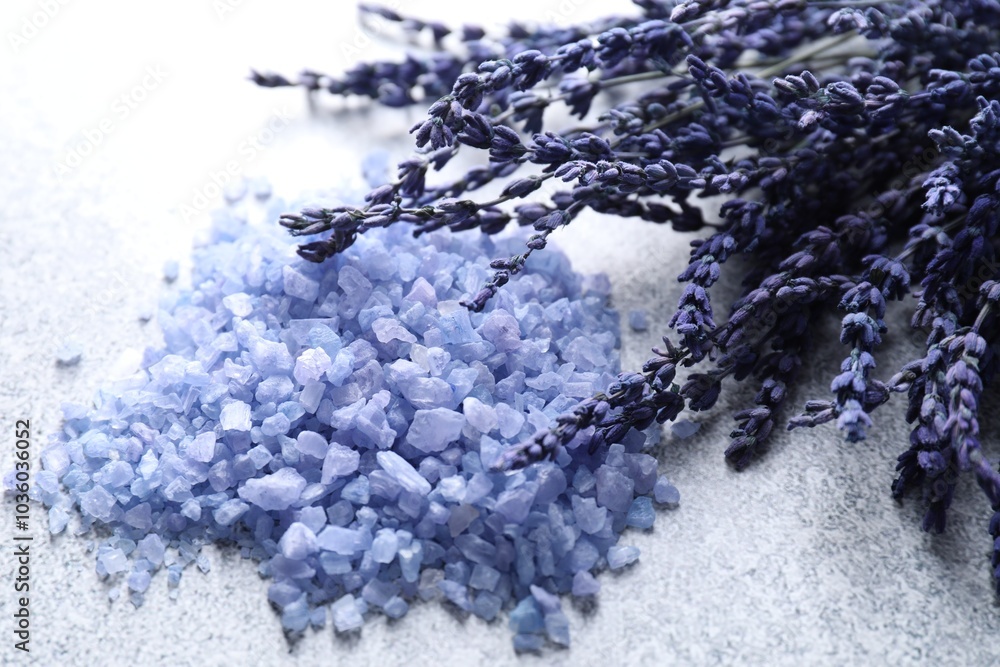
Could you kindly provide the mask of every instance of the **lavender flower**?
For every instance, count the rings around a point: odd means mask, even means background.
[[[1000,336],[995,307],[1000,295],[997,252],[1000,194],[1000,5],[947,0],[862,3],[847,1],[640,0],[638,13],[565,28],[512,26],[497,36],[475,27],[460,31],[381,9],[365,9],[411,33],[430,32],[440,50],[400,62],[363,65],[337,78],[305,72],[298,80],[270,74],[253,75],[261,86],[301,85],[311,91],[364,95],[392,107],[424,102],[428,113],[411,128],[419,152],[399,165],[398,180],[373,190],[362,205],[303,211],[280,218],[294,234],[314,236],[299,252],[319,262],[344,249],[369,228],[407,222],[419,233],[444,226],[496,233],[512,222],[535,228],[524,253],[493,261],[493,276],[463,303],[481,311],[548,241],[587,209],[611,216],[637,217],[687,233],[713,228],[692,242],[690,261],[678,276],[686,285],[669,324],[673,332],[637,374],[625,372],[607,392],[581,401],[546,429],[501,456],[500,468],[520,467],[570,451],[597,451],[624,438],[629,430],[675,419],[683,409],[711,410],[728,379],[755,382],[754,404],[739,411],[725,458],[741,469],[764,451],[825,312],[839,312],[846,357],[831,378],[832,397],[808,401],[788,427],[836,423],[850,441],[860,441],[875,424],[875,412],[895,394],[906,393],[911,447],[899,457],[893,496],[923,487],[928,507],[923,528],[942,530],[960,474],[973,474],[996,512],[988,529],[1000,545],[1000,476],[979,435],[978,408],[998,372]],[[918,297],[911,326],[927,338],[923,354],[885,383],[875,378],[888,301]],[[460,151],[481,155],[481,164],[441,183],[428,182]],[[745,288],[730,303],[713,304],[713,290],[725,272],[734,272]],[[580,121],[574,128],[556,127],[552,107],[562,104]],[[474,194],[489,183],[501,186],[492,200]],[[718,209],[697,200],[722,195]],[[993,555],[1000,592],[1000,546]]]

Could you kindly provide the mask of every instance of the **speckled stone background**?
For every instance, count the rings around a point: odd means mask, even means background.
[[[13,650],[12,503],[0,507],[0,663],[7,665],[604,665],[991,665],[1000,661],[1000,610],[991,591],[987,503],[970,479],[960,485],[944,536],[922,534],[916,501],[898,505],[888,495],[896,456],[906,445],[908,432],[898,400],[880,413],[869,441],[847,445],[833,428],[776,435],[768,456],[738,475],[722,461],[733,409],[753,400],[749,388],[729,391],[690,441],[663,440],[660,467],[682,491],[681,509],[662,513],[651,533],[627,532],[622,541],[642,547],[641,561],[623,573],[604,575],[596,609],[568,608],[574,645],[568,650],[516,657],[505,623],[456,618],[437,604],[417,606],[399,623],[376,619],[357,638],[339,639],[330,627],[287,645],[254,565],[231,551],[210,548],[212,573],[185,575],[179,600],[168,600],[165,576],[155,577],[144,607],[109,602],[83,538],[46,535],[42,508],[33,508],[31,655]],[[387,55],[393,46],[356,28],[352,3],[240,0],[159,3],[4,0],[0,15],[0,314],[0,465],[12,468],[15,419],[31,418],[34,455],[59,427],[59,402],[88,400],[125,350],[156,341],[156,325],[136,319],[168,286],[161,282],[161,265],[171,258],[188,267],[191,242],[207,223],[197,196],[228,161],[236,161],[243,173],[269,177],[279,192],[291,194],[356,176],[356,156],[377,143],[406,154],[397,132],[406,122],[365,110],[336,111],[330,103],[311,110],[298,90],[262,91],[243,80],[251,66],[292,73],[305,66],[336,72],[357,59]],[[652,315],[648,333],[625,333],[622,365],[635,368],[644,360],[680,291],[673,278],[686,258],[688,237],[646,225],[592,216],[555,235],[581,271],[609,273],[619,311],[644,306]],[[496,24],[508,18],[574,21],[630,6],[593,0],[509,1],[487,5],[407,1],[396,6],[415,15]],[[832,342],[808,357],[791,405],[828,394],[829,373],[845,351]],[[917,349],[911,337],[892,333],[880,370],[887,376]],[[75,368],[57,368],[54,349],[69,334],[85,343],[85,359]],[[996,401],[984,409],[985,442],[995,457],[998,428]],[[90,141],[94,149],[66,173],[56,173],[73,148]],[[89,139],[105,120],[112,130],[98,142]],[[260,137],[260,150],[247,150],[247,137]],[[260,136],[269,123],[281,130]]]

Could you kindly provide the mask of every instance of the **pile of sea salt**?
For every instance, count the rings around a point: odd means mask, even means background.
[[[518,650],[537,650],[547,640],[565,646],[570,638],[560,595],[593,596],[600,590],[594,573],[627,566],[638,558],[637,548],[616,545],[625,527],[651,528],[655,503],[676,505],[677,490],[657,474],[657,461],[644,450],[656,444],[658,431],[631,434],[625,442],[590,454],[577,438],[554,459],[510,474],[491,469],[503,449],[524,440],[582,399],[608,386],[617,370],[618,319],[607,307],[607,279],[582,279],[554,248],[533,255],[524,273],[505,286],[482,313],[471,313],[459,304],[489,278],[489,258],[519,253],[524,238],[496,240],[474,233],[437,232],[415,239],[403,224],[366,233],[346,252],[320,266],[300,260],[290,239],[272,223],[286,207],[262,192],[254,199],[235,192],[229,207],[215,214],[210,240],[195,251],[192,288],[165,299],[158,314],[164,345],[146,350],[135,373],[100,390],[92,407],[64,405],[64,430],[44,454],[33,492],[47,507],[51,533],[62,533],[78,510],[80,533],[111,534],[96,547],[97,574],[125,582],[133,605],[140,605],[154,573],[165,569],[173,598],[185,568],[193,564],[207,573],[210,563],[199,551],[205,543],[235,544],[271,582],[268,595],[289,634],[324,626],[329,616],[337,632],[356,631],[373,613],[399,619],[418,600],[442,599],[452,608],[490,621],[507,612]]]

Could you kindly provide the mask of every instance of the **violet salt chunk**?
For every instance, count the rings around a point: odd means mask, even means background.
[[[378,531],[372,543],[370,552],[375,562],[384,564],[392,562],[395,558],[398,551],[399,541],[395,531],[391,529],[385,528]]]
[[[657,503],[671,507],[675,507],[679,505],[680,499],[680,494],[677,488],[670,483],[665,477],[659,477],[654,487],[654,497]]]
[[[219,419],[220,423],[225,431],[249,431],[251,427],[251,410],[248,404],[241,401],[233,401],[223,405]]]
[[[582,597],[596,595],[600,589],[600,583],[590,572],[584,571],[579,571],[573,576],[572,591],[573,596]]]
[[[109,521],[117,500],[107,490],[100,486],[95,486],[90,490],[80,495],[80,507],[86,514],[103,521]]]
[[[232,524],[249,510],[249,505],[237,499],[230,499],[213,511],[213,516],[216,522],[223,526],[227,526]]]
[[[330,445],[325,437],[319,433],[310,431],[301,431],[296,438],[296,447],[301,453],[318,458],[323,458],[327,455]]]
[[[641,529],[648,529],[652,527],[655,519],[655,511],[652,505],[652,500],[647,496],[640,496],[635,498],[629,508],[626,518],[626,522],[629,526]]]
[[[701,424],[698,422],[692,422],[688,420],[681,420],[671,423],[671,431],[674,436],[680,439],[687,439],[696,433],[700,428]]]
[[[401,324],[397,321],[391,318],[378,318],[372,322],[371,328],[375,334],[378,341],[382,343],[387,343],[396,340],[406,343],[417,343],[417,338]]]
[[[332,360],[325,350],[321,348],[316,348],[303,351],[296,360],[293,373],[295,380],[301,385],[305,385],[307,382],[319,380],[328,371],[332,368]]]
[[[251,296],[245,293],[241,292],[228,295],[222,299],[222,305],[235,316],[244,318],[250,315],[253,311],[253,301]]]
[[[265,510],[282,510],[286,509],[299,500],[307,482],[296,470],[286,467],[272,474],[247,480],[239,490],[239,496],[244,500]]]
[[[637,309],[629,311],[628,316],[629,325],[635,332],[642,332],[648,330],[648,320],[646,311],[641,309]]]
[[[620,569],[638,560],[639,556],[639,549],[633,546],[624,546],[617,545],[609,547],[607,555],[608,566],[614,570]]]
[[[187,456],[193,460],[204,463],[210,463],[214,457],[216,442],[216,436],[214,432],[208,431],[198,435],[188,447],[187,452]]]
[[[465,418],[468,423],[482,433],[489,433],[498,427],[499,423],[496,412],[493,407],[485,404],[476,397],[466,397],[462,403],[462,407]]]
[[[318,550],[316,536],[310,528],[299,522],[295,522],[289,526],[279,542],[279,547],[284,557],[293,560],[304,560]]]
[[[355,450],[336,443],[331,443],[326,453],[322,470],[322,484],[328,484],[336,478],[348,476],[359,468],[360,454]]]
[[[98,562],[107,574],[112,575],[128,570],[128,560],[124,552],[118,548],[106,548],[99,552]]]
[[[378,464],[396,480],[405,490],[421,495],[427,495],[431,490],[431,485],[417,471],[412,465],[396,453],[391,451],[379,451],[376,456]]]
[[[626,512],[629,508],[633,498],[634,482],[620,471],[604,464],[596,472],[597,502],[612,511],[619,512]]]
[[[424,452],[438,452],[443,450],[458,439],[465,422],[465,418],[462,414],[446,408],[435,408],[430,410],[417,410],[407,432],[406,441],[416,448]]]
[[[364,621],[363,617],[359,610],[354,596],[350,594],[346,594],[331,605],[330,610],[334,626],[337,631],[343,633],[360,629]]]
[[[282,271],[284,291],[290,296],[309,302],[313,302],[317,299],[319,292],[319,283],[315,280],[306,276],[291,266],[284,266]]]
[[[82,358],[83,352],[83,346],[77,341],[73,339],[66,339],[56,348],[56,359],[58,364],[62,366],[72,366],[78,364]]]
[[[487,340],[493,344],[498,352],[508,353],[518,349],[521,345],[521,337],[520,326],[516,318],[505,310],[497,309],[488,313],[478,331]]]
[[[595,498],[583,498],[579,496],[572,496],[572,508],[576,523],[584,533],[591,534],[598,533],[604,526],[607,519],[608,509],[603,506],[599,507]]]

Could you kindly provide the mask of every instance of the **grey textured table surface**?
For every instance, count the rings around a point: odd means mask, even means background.
[[[918,502],[897,505],[888,495],[896,455],[906,446],[907,430],[898,401],[879,414],[872,436],[864,443],[846,444],[833,427],[776,436],[769,454],[744,473],[734,473],[722,460],[733,408],[752,401],[752,391],[735,389],[712,412],[695,417],[704,425],[690,441],[664,440],[660,467],[682,491],[681,509],[662,513],[651,533],[627,532],[622,542],[642,547],[640,563],[617,575],[606,574],[596,610],[569,609],[573,648],[518,657],[505,624],[457,619],[438,605],[419,605],[400,622],[370,621],[358,639],[342,640],[330,629],[311,631],[293,647],[286,643],[253,564],[228,551],[211,549],[212,573],[185,577],[178,601],[168,600],[165,577],[155,577],[144,607],[109,602],[83,539],[65,535],[49,540],[38,507],[34,511],[30,656],[12,650],[12,504],[4,502],[0,531],[0,663],[16,665],[322,665],[329,664],[786,665],[990,665],[1000,661],[1000,611],[991,591],[987,503],[969,479],[960,485],[946,535],[920,533]],[[31,418],[35,456],[58,426],[60,401],[87,402],[124,350],[156,341],[155,321],[143,327],[136,318],[165,288],[159,270],[166,258],[188,262],[191,241],[205,225],[204,217],[184,215],[218,170],[235,159],[244,173],[266,175],[280,192],[290,194],[339,180],[354,170],[356,155],[377,143],[395,141],[400,123],[379,114],[310,112],[299,91],[262,91],[242,80],[251,66],[293,73],[305,65],[337,71],[354,59],[384,55],[389,48],[358,30],[349,3],[290,2],[286,3],[185,1],[159,5],[110,0],[51,4],[44,22],[37,18],[46,3],[5,1],[0,13],[5,42],[0,50],[0,339],[0,465],[11,469],[14,419]],[[656,340],[680,291],[673,278],[686,257],[688,237],[640,224],[593,217],[556,236],[581,271],[609,273],[618,310],[645,307],[652,316],[648,333],[625,335],[623,366],[637,367]],[[501,22],[507,16],[571,20],[629,6],[625,3],[542,0],[449,8],[451,21]],[[828,344],[809,357],[791,404],[828,394],[829,373],[844,351]],[[70,334],[85,342],[85,357],[77,368],[57,368],[53,357],[58,342]],[[917,349],[912,339],[891,336],[881,371],[887,375]],[[270,124],[279,131],[251,155],[242,143]],[[986,443],[994,446],[999,425],[995,402],[985,410]],[[407,2],[401,9],[427,17],[442,14],[435,2]],[[78,162],[69,152],[89,142],[94,148]],[[612,223],[617,246],[602,241]]]

